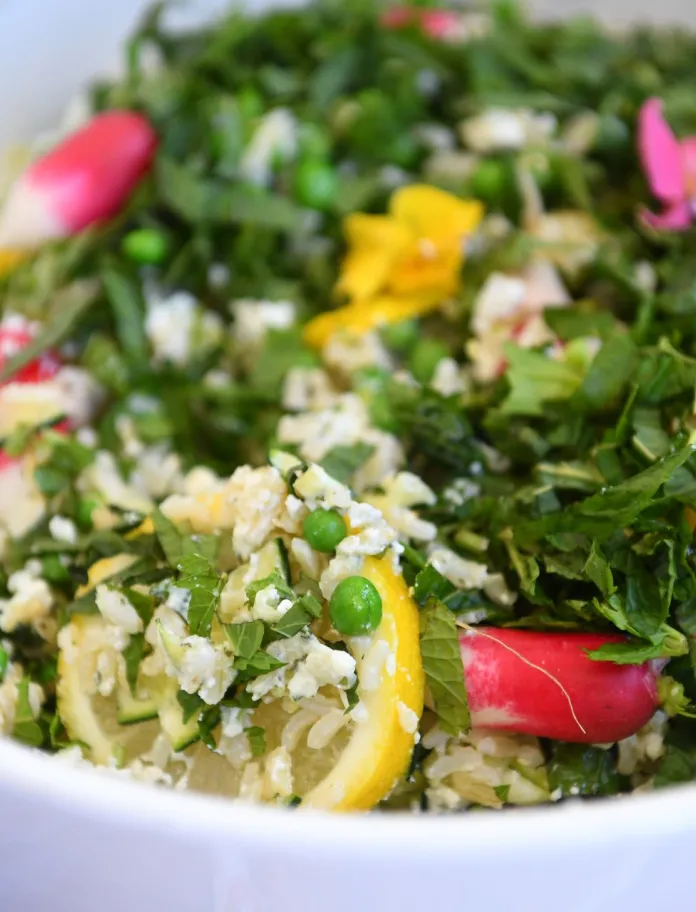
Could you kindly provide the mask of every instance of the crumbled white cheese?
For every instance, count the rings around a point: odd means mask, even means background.
[[[178,587],[174,585],[169,585],[167,592],[167,597],[164,604],[179,615],[185,620],[188,621],[188,609],[191,599],[191,594],[190,590],[182,587]]]
[[[223,646],[216,646],[207,638],[196,635],[192,635],[183,638],[179,643],[182,649],[180,661],[174,662],[168,657],[166,668],[168,675],[177,679],[182,689],[188,693],[198,693],[202,700],[211,705],[218,704],[234,680],[236,673],[232,666],[232,660]]]
[[[292,411],[317,410],[333,406],[337,399],[337,394],[327,373],[319,368],[292,367],[286,374],[283,382],[282,397],[282,405],[285,410]]]
[[[103,584],[96,587],[96,604],[102,616],[109,622],[122,629],[128,634],[135,634],[143,631],[143,622],[136,610],[125,595]]]
[[[284,330],[292,327],[296,319],[296,308],[292,302],[283,300],[279,301],[274,301],[250,299],[238,299],[232,303],[231,310],[234,317],[234,336],[242,352],[257,348],[267,334],[269,330]]]
[[[251,617],[255,620],[259,620],[269,623],[274,623],[280,619],[292,606],[292,602],[288,599],[281,599],[280,595],[275,586],[270,585],[256,593],[251,609]]]
[[[401,728],[408,734],[415,734],[418,728],[419,722],[419,718],[416,712],[415,712],[403,702],[399,700],[397,703],[397,714]]]
[[[280,162],[288,161],[296,154],[298,139],[298,129],[296,120],[291,111],[285,108],[277,108],[271,110],[263,116],[244,152],[240,164],[240,174],[245,180],[260,186],[268,186],[272,179],[274,167]]]
[[[376,332],[370,332],[359,334],[341,332],[333,335],[322,350],[322,357],[326,365],[344,376],[348,378],[357,371],[369,367],[376,367],[391,369],[392,361],[379,336]]]
[[[74,544],[77,540],[78,533],[77,528],[74,522],[68,518],[60,515],[54,515],[49,522],[49,531],[52,537],[58,542],[64,542],[70,544]]]
[[[54,603],[54,599],[49,586],[40,576],[41,565],[36,566],[30,561],[23,569],[10,575],[7,586],[12,596],[8,599],[0,599],[0,629],[8,633],[13,632],[19,625],[36,625],[49,616]]]
[[[145,322],[145,331],[153,349],[155,360],[159,362],[170,362],[180,367],[186,366],[195,353],[209,349],[218,343],[222,336],[223,324],[218,314],[202,308],[193,296],[184,291],[178,291],[167,297],[163,297],[155,291],[147,295],[147,312]]]
[[[438,362],[435,368],[434,374],[430,383],[431,388],[443,396],[447,397],[461,394],[465,389],[464,377],[460,366],[453,358],[445,357]]]
[[[272,467],[253,468],[241,465],[228,480],[216,485],[209,491],[205,490],[195,495],[172,495],[161,504],[162,512],[176,524],[189,523],[195,533],[218,533],[223,530],[232,532],[232,543],[235,553],[244,561],[267,540],[284,506],[287,493],[287,487],[279,471]]]
[[[526,109],[488,108],[480,114],[463,121],[459,126],[460,134],[465,145],[477,153],[485,154],[497,151],[515,151],[530,146],[542,146],[547,144],[557,129],[557,119],[552,113],[539,113]]]
[[[430,551],[429,559],[432,566],[455,586],[464,589],[481,589],[488,578],[488,570],[485,564],[469,560],[461,557],[451,550],[437,546]]]
[[[352,502],[352,498],[349,488],[336,480],[331,476],[319,465],[312,465],[299,476],[294,484],[295,493],[303,498],[312,511],[320,506],[326,506],[344,510],[349,508]]]
[[[84,491],[93,490],[102,495],[106,503],[124,510],[139,513],[149,513],[154,505],[150,499],[122,478],[119,472],[115,457],[110,451],[101,450],[96,453],[94,462],[85,468],[81,474],[79,481],[79,488]]]

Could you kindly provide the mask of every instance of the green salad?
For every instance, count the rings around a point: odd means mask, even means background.
[[[121,78],[91,85],[53,132],[4,156],[0,226],[0,732],[65,762],[148,783],[300,808],[453,812],[647,791],[696,778],[696,347],[696,37],[675,29],[609,34],[590,18],[536,25],[508,0],[483,9],[322,0],[305,8],[250,17],[234,11],[199,32],[171,31],[165,4],[154,5],[126,46]]]

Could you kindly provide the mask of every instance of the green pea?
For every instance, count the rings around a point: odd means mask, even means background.
[[[484,159],[478,166],[471,179],[471,191],[473,195],[489,202],[495,202],[501,199],[505,191],[508,181],[508,170],[504,162],[497,159]]]
[[[376,630],[382,620],[382,598],[372,582],[361,576],[351,576],[341,581],[334,591],[329,604],[329,613],[332,624],[337,631],[349,636],[356,636],[368,634]]]
[[[418,339],[419,331],[419,323],[415,320],[407,320],[384,326],[381,331],[382,338],[387,347],[397,352],[405,352],[409,351]]]
[[[335,197],[338,183],[334,169],[329,165],[314,159],[306,159],[299,164],[295,174],[294,185],[295,195],[300,203],[310,208],[318,210],[324,210],[330,207]]]
[[[336,510],[318,509],[310,513],[303,521],[303,537],[314,550],[324,553],[328,553],[334,551],[338,544],[346,537],[347,531],[345,520]]]
[[[124,254],[137,263],[148,265],[155,265],[161,263],[167,256],[169,249],[169,243],[165,235],[155,229],[143,228],[131,231],[123,238],[122,247]]]
[[[420,340],[414,348],[409,359],[409,367],[414,377],[422,384],[429,383],[433,376],[438,362],[449,355],[448,347],[438,339],[425,338]]]
[[[75,514],[75,519],[79,527],[84,529],[88,529],[92,527],[92,514],[100,505],[99,500],[93,497],[86,497],[78,502]]]

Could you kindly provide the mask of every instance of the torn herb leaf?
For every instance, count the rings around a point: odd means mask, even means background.
[[[469,730],[470,718],[463,666],[459,642],[459,633],[454,616],[438,599],[430,598],[421,613],[420,628],[420,643],[426,682],[433,699],[440,726],[444,731],[455,736]]]

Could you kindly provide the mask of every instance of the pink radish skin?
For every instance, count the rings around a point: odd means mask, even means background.
[[[622,636],[578,633],[546,633],[509,629],[478,627],[460,634],[460,642],[473,725],[579,743],[611,743],[630,736],[648,722],[658,706],[657,682],[664,663],[656,661],[636,666],[593,661],[586,653],[608,643],[623,642]]]
[[[49,240],[71,236],[89,226],[106,221],[118,213],[152,162],[157,146],[157,136],[148,121],[137,113],[126,111],[113,111],[99,114],[29,167],[13,187],[0,214],[0,246],[8,248],[31,248]]]

